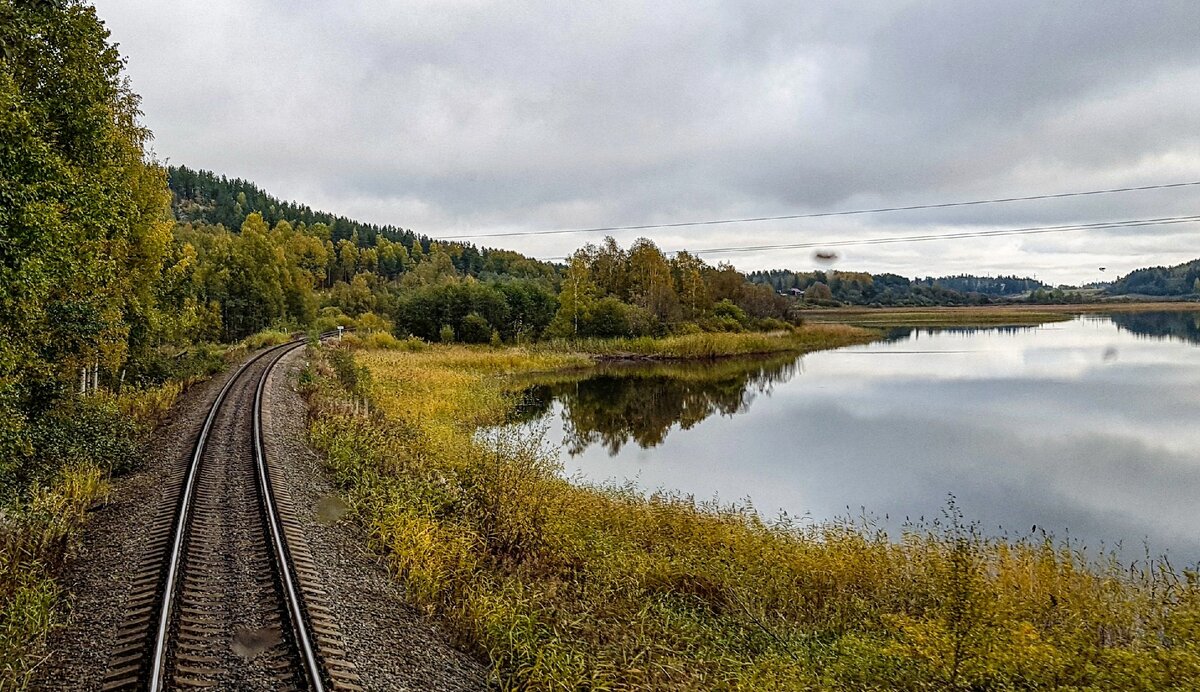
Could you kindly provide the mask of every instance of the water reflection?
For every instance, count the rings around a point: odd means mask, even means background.
[[[1092,546],[1124,542],[1126,556],[1138,557],[1144,539],[1155,553],[1168,549],[1179,564],[1200,558],[1200,538],[1193,529],[1200,521],[1200,427],[1194,423],[1200,400],[1200,313],[1166,313],[1084,318],[1032,328],[892,331],[884,342],[808,355],[802,363],[786,359],[604,369],[531,384],[525,418],[540,420],[565,436],[562,454],[567,473],[598,481],[635,481],[644,489],[671,488],[705,498],[749,498],[768,517],[779,510],[825,518],[867,510],[895,530],[906,517],[935,516],[952,492],[965,512],[991,531],[1027,532],[1034,523]]]
[[[1153,312],[1149,313],[1135,313],[1113,314],[1110,318],[1112,322],[1122,329],[1132,333],[1144,336],[1174,339],[1194,344],[1200,344],[1200,312]]]
[[[536,420],[546,417],[555,401],[563,412],[563,446],[574,457],[595,444],[602,447],[614,457],[631,441],[645,450],[663,443],[673,426],[686,431],[715,413],[728,416],[746,412],[757,395],[770,393],[774,385],[791,380],[798,368],[798,361],[791,356],[766,359],[733,359],[703,364],[615,364],[579,373],[540,378],[524,390],[516,421]]]

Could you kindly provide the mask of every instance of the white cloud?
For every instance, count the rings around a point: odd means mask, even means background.
[[[97,9],[121,45],[161,158],[253,180],[276,195],[368,221],[401,225],[432,235],[615,225],[751,216],[1041,193],[1200,178],[1200,132],[1194,126],[1200,69],[1192,28],[1200,24],[1200,6],[1193,2],[854,3],[825,6],[785,2],[533,3],[468,2],[278,3],[267,0],[159,3],[99,0]],[[1128,268],[1200,257],[1193,227],[1043,238],[978,240],[847,248],[842,265],[916,275],[972,271],[1036,273],[1055,283],[1092,280],[1095,265]],[[1200,213],[1200,189],[1190,189],[878,216],[619,234],[624,242],[646,233],[666,248],[788,242]],[[563,255],[594,236],[505,237],[483,242],[542,256]],[[808,251],[723,256],[744,269],[811,266]]]

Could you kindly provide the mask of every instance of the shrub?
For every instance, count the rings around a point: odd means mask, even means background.
[[[402,340],[389,333],[377,332],[372,332],[361,337],[359,345],[364,348],[373,349],[418,351],[425,347],[426,343],[412,336]]]
[[[580,332],[582,336],[607,337],[619,337],[632,335],[630,319],[630,307],[616,298],[610,296],[597,301],[588,314],[585,324],[581,326]]]
[[[392,329],[392,324],[388,321],[373,312],[367,312],[360,315],[355,321],[355,326],[359,332],[390,332]]]
[[[723,299],[714,305],[713,310],[714,317],[719,318],[731,319],[741,324],[747,323],[747,316],[744,310],[728,299]]]
[[[487,343],[490,339],[493,330],[488,321],[481,316],[475,313],[471,313],[464,318],[457,334],[462,342],[476,344]]]
[[[242,343],[251,351],[287,343],[292,338],[290,333],[284,331],[272,329],[268,329],[256,333],[243,339]]]

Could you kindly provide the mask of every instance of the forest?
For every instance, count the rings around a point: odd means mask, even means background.
[[[1106,291],[1114,295],[1135,294],[1159,297],[1200,296],[1200,259],[1168,267],[1160,266],[1137,269],[1118,279]]]
[[[896,274],[840,271],[835,270],[799,272],[788,270],[751,271],[748,275],[749,281],[769,285],[777,291],[801,295],[805,301],[822,305],[919,306],[949,305],[953,306],[989,304],[998,300],[1011,300],[1034,291],[1048,287],[1036,279],[1012,276],[985,277],[966,274],[934,278],[910,279]]]

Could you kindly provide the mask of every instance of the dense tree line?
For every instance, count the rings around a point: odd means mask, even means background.
[[[429,254],[436,240],[396,226],[368,224],[325,212],[315,211],[306,205],[281,200],[269,194],[253,183],[239,178],[232,179],[207,171],[178,166],[167,168],[169,186],[172,192],[172,209],[177,220],[202,225],[218,225],[237,230],[251,214],[257,214],[270,227],[284,220],[295,226],[316,229],[315,234],[340,249],[345,241],[362,250],[391,247],[397,252],[402,247],[407,254],[418,257]],[[486,279],[501,276],[518,276],[526,278],[547,278],[554,275],[555,265],[538,261],[509,250],[476,247],[468,243],[442,243],[456,270],[462,274]],[[350,280],[344,273],[340,280]]]
[[[928,287],[938,287],[966,294],[975,293],[1000,297],[1011,297],[1026,294],[1039,289],[1048,288],[1043,282],[1027,277],[1018,277],[1014,275],[991,277],[962,274],[934,278],[914,279],[913,285]]]
[[[78,2],[0,2],[0,404],[0,475],[11,479],[46,448],[38,425],[57,416],[83,381],[83,373],[119,369],[127,360],[144,355],[162,326],[174,318],[158,310],[156,295],[163,255],[171,241],[170,199],[161,168],[147,162],[144,147],[148,134],[137,122],[139,101],[122,78],[122,61],[93,9]]]
[[[1115,281],[1107,290],[1108,294],[1117,295],[1135,294],[1154,296],[1200,296],[1200,259],[1169,267],[1158,266],[1138,269]]]
[[[751,283],[730,264],[711,266],[695,255],[682,250],[669,258],[651,241],[643,238],[636,241],[626,251],[610,237],[598,245],[589,244],[572,255],[561,280],[560,307],[548,329],[552,335],[609,337],[662,334],[690,327],[710,331],[735,331],[750,328],[779,326],[789,315],[790,302],[768,286]]]
[[[807,303],[828,306],[843,304],[856,305],[892,306],[977,305],[1013,297],[1045,286],[1035,279],[1006,276],[996,277],[982,277],[967,275],[934,278],[912,279],[889,273],[874,274],[865,272],[827,271],[794,272],[789,270],[752,271],[748,276],[750,281],[771,287],[778,292],[802,298]]]

